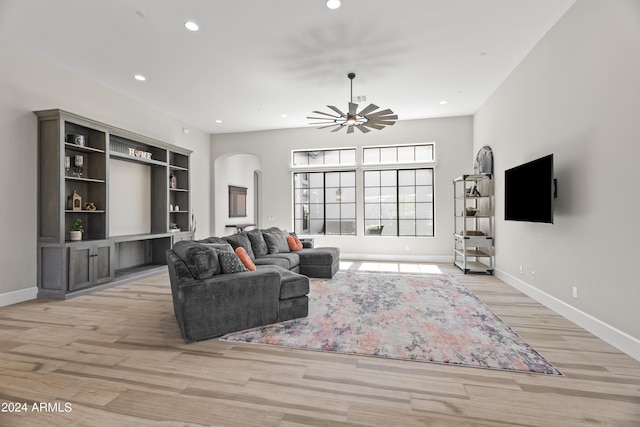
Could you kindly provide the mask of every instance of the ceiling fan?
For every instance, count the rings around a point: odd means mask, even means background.
[[[320,121],[310,124],[317,125],[325,125],[317,129],[333,128],[330,132],[336,132],[346,127],[348,133],[353,133],[355,128],[359,129],[361,132],[366,133],[372,129],[381,130],[386,126],[394,125],[398,117],[392,110],[388,109],[377,111],[380,107],[370,104],[357,113],[358,105],[349,101],[348,110],[346,114],[336,107],[330,105],[326,106],[338,115],[317,111],[312,112],[326,117],[307,117],[307,119]],[[353,79],[357,76],[351,71],[347,76],[351,82],[351,96],[350,101],[353,101]]]

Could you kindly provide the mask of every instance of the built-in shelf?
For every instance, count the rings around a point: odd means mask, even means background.
[[[183,148],[60,110],[35,111],[38,121],[38,297],[63,299],[90,291],[162,270],[166,264],[165,253],[176,241],[192,239],[189,165],[191,151]],[[150,191],[150,233],[112,236],[109,231],[111,211],[109,194],[110,180],[110,161],[126,161],[149,167]],[[84,231],[82,241],[70,241],[69,231],[76,220],[82,220]],[[170,189],[172,175],[179,188]],[[93,203],[95,210],[84,209],[86,203]],[[180,211],[169,211],[170,205],[180,207]],[[73,205],[84,208],[80,210],[68,209]],[[170,231],[176,227],[182,231]]]

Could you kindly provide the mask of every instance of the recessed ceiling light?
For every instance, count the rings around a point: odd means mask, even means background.
[[[222,120],[218,120],[220,119],[216,120],[215,119],[215,123],[222,123]]]
[[[283,113],[282,115],[281,113],[281,117],[284,118],[288,117],[288,115]]]
[[[184,25],[186,29],[187,29],[194,32],[199,30],[199,26],[194,22],[192,21],[186,21]]]
[[[145,81],[146,79],[146,77],[142,75],[138,74],[134,76],[135,79],[139,81]]]
[[[443,100],[439,102],[440,105],[444,105],[448,103],[448,101],[444,100]]]
[[[339,8],[341,4],[340,0],[327,0],[326,5],[329,9],[335,9]]]

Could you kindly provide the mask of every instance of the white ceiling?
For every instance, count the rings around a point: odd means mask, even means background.
[[[210,133],[233,132],[309,126],[306,117],[314,110],[328,111],[327,103],[345,110],[350,98],[348,72],[356,72],[353,95],[367,95],[367,101],[395,111],[401,120],[473,114],[575,0],[342,0],[342,8],[330,11],[321,0],[0,0],[0,39],[58,63],[75,72]],[[201,27],[199,32],[188,32],[182,24],[192,19]],[[146,75],[146,82],[135,81],[134,74]],[[2,66],[10,66],[10,60],[2,59]]]

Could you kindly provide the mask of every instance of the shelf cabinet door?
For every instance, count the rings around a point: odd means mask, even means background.
[[[113,250],[113,245],[109,240],[104,241],[69,244],[69,270],[68,283],[69,291],[73,291],[94,285],[110,281],[113,276],[112,254]]]
[[[69,290],[71,291],[90,286],[92,283],[92,255],[93,245],[89,243],[83,243],[79,244],[74,244],[69,246],[69,259],[68,282]]]

